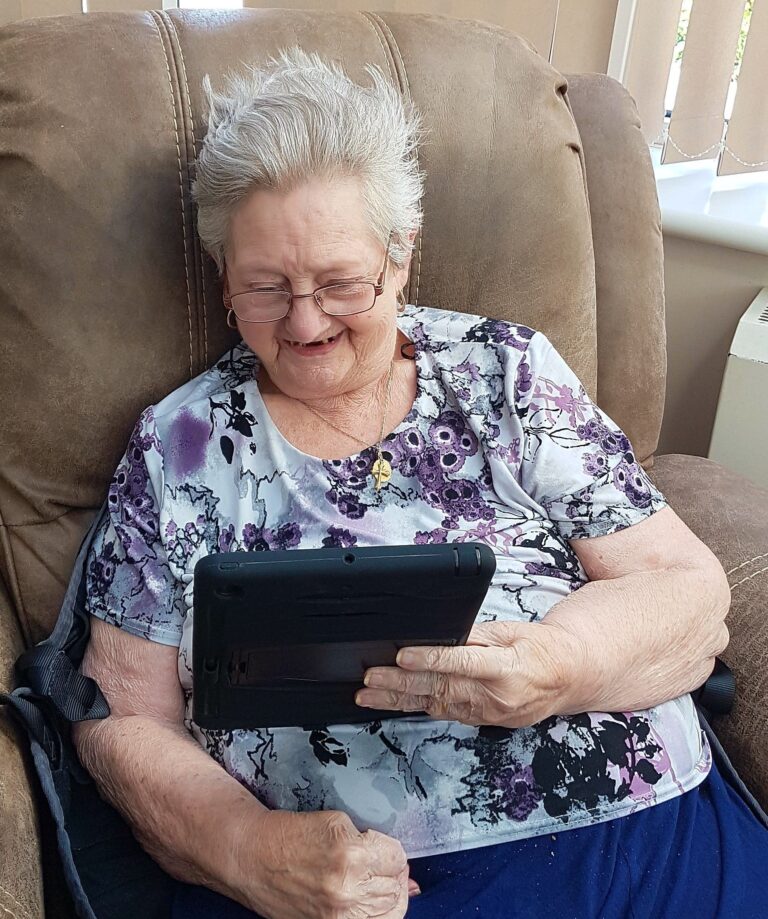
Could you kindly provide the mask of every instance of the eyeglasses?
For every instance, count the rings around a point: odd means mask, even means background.
[[[273,287],[242,292],[224,297],[224,304],[241,322],[260,323],[277,321],[288,315],[295,300],[312,297],[323,312],[332,316],[347,316],[365,312],[373,308],[376,300],[384,290],[389,248],[388,240],[383,268],[376,282],[359,280],[339,282],[318,287],[312,293],[297,295],[283,288]]]

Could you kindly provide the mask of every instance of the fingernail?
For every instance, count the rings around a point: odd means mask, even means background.
[[[367,672],[364,677],[364,685],[371,687],[383,687],[383,682],[382,675],[376,672]]]
[[[417,883],[413,880],[409,880],[408,884],[408,888],[409,896],[416,896],[421,894],[421,890]]]
[[[414,662],[415,658],[413,652],[407,649],[401,649],[398,653],[396,659],[397,665],[406,666]]]
[[[355,702],[358,706],[363,707],[373,707],[370,701],[367,701],[364,693],[358,692],[355,696]]]

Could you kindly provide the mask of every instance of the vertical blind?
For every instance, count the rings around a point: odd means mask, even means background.
[[[768,72],[768,0],[755,0],[753,6],[737,84],[737,91],[732,113],[728,123],[717,172],[721,174],[768,169],[768,94],[766,90],[766,76]]]
[[[633,25],[625,84],[637,101],[647,142],[663,144],[662,163],[669,163],[717,158],[719,175],[768,169],[768,103],[764,86],[768,55],[768,0],[639,0]],[[665,119],[667,84],[673,67],[679,66],[679,80],[669,119]],[[677,46],[679,61],[674,61]]]
[[[679,162],[688,159],[717,155],[724,131],[724,114],[732,75],[744,10],[744,0],[698,0],[691,9],[689,23],[684,45],[679,84],[662,157],[662,162]]]
[[[640,0],[635,6],[624,76],[625,85],[636,101],[644,134],[649,143],[653,143],[663,130],[665,121],[665,107],[664,103],[681,11],[681,0]]]

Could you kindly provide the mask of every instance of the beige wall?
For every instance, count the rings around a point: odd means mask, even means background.
[[[462,19],[479,19],[494,23],[522,35],[559,69],[564,72],[606,72],[618,0],[370,0],[366,2],[349,0],[244,0],[245,7],[296,8],[350,11],[369,9],[444,15]],[[0,25],[17,20],[43,16],[81,13],[81,0],[0,0]],[[85,0],[89,12],[163,8],[163,0]],[[174,0],[169,0],[165,6],[175,5]]]
[[[0,26],[18,20],[53,15],[81,14],[81,0],[0,0]]]
[[[762,287],[768,286],[768,255],[760,255],[665,234],[664,244],[668,346],[667,398],[658,452],[707,455],[724,368],[730,345],[738,320]]]
[[[356,0],[244,0],[244,7],[305,8],[345,11],[368,10],[434,14],[463,19],[479,19],[499,25],[523,36],[536,47],[539,53],[564,72],[606,72],[618,0],[511,0],[374,0],[367,2]]]

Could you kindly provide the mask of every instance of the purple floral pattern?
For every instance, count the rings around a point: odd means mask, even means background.
[[[89,612],[143,637],[179,647],[179,673],[187,698],[187,726],[208,753],[267,806],[297,810],[344,809],[360,828],[372,827],[399,837],[409,855],[422,855],[532,835],[613,818],[681,793],[704,779],[710,761],[688,696],[646,712],[592,713],[551,719],[523,730],[477,728],[420,717],[358,724],[236,731],[202,731],[191,720],[192,571],[198,559],[209,553],[480,540],[496,553],[497,573],[477,619],[535,621],[586,580],[569,540],[607,534],[640,521],[666,504],[638,463],[627,437],[591,401],[580,383],[544,337],[521,325],[419,308],[400,323],[415,346],[419,383],[413,410],[381,443],[394,475],[380,492],[373,487],[374,449],[337,461],[315,460],[295,450],[274,427],[255,384],[259,361],[241,344],[193,382],[142,415],[109,489],[109,518],[92,546],[88,569]]]

